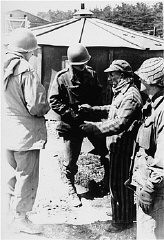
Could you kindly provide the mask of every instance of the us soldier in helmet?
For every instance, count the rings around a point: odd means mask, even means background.
[[[4,61],[4,76],[3,80],[4,90],[4,99],[5,103],[4,110],[4,146],[6,150],[7,165],[8,173],[5,174],[9,177],[7,184],[7,198],[9,207],[8,212],[12,214],[11,223],[12,230],[19,232],[24,232],[32,234],[39,233],[43,230],[39,225],[34,225],[27,217],[27,213],[32,210],[35,199],[38,186],[39,174],[39,159],[40,149],[44,148],[47,139],[47,135],[44,114],[46,114],[50,108],[46,96],[46,91],[32,66],[28,62],[33,54],[38,47],[36,38],[30,30],[22,28],[18,28],[12,32],[8,43],[7,50]]]
[[[137,140],[139,146],[139,150],[136,155],[133,173],[132,184],[137,187],[136,195],[137,203],[137,240],[158,239],[164,239],[164,59],[160,57],[158,58],[152,58],[145,60],[136,73],[139,77],[141,82],[141,90],[147,94],[149,98],[149,103],[143,113],[144,116],[143,123],[140,128],[138,133]]]
[[[62,173],[64,176],[64,181],[67,187],[69,196],[68,196],[71,206],[78,207],[82,205],[80,198],[78,197],[74,183],[74,177],[78,170],[77,162],[80,152],[84,136],[84,132],[81,130],[80,125],[86,120],[96,120],[98,116],[94,116],[88,111],[84,111],[80,106],[88,104],[92,106],[101,104],[101,100],[102,90],[101,86],[98,80],[96,72],[90,67],[87,64],[91,57],[88,52],[85,46],[83,46],[80,42],[69,47],[67,53],[69,63],[69,67],[61,71],[57,74],[50,91],[50,103],[52,110],[59,114],[61,119],[60,123],[57,128],[59,135],[63,138],[64,146],[65,159],[64,160]],[[95,147],[94,153],[101,155],[101,161],[105,168],[105,172],[104,181],[108,185],[109,172],[108,161],[105,157],[107,153],[106,144],[106,140],[104,136],[101,135],[96,138],[95,136],[90,136],[89,139]]]

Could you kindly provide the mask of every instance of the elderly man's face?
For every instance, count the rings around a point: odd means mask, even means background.
[[[113,71],[115,72],[110,72],[109,75],[109,79],[112,83],[113,88],[116,88],[121,78],[121,73],[117,71]]]

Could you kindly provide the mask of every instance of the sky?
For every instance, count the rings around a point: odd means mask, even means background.
[[[60,0],[41,1],[43,0],[27,1],[23,0],[19,1],[12,1],[14,0],[7,1],[3,1],[1,0],[1,9],[2,13],[9,11],[18,9],[37,15],[38,12],[46,12],[49,10],[55,11],[58,10],[66,11],[69,10],[80,9],[81,3],[84,2],[85,4],[85,8],[90,10],[96,8],[103,8],[108,5],[111,5],[111,7],[115,7],[117,5],[122,3],[123,2],[131,4],[133,3],[140,2],[144,2],[148,4],[153,4],[153,3],[161,1],[162,0],[143,0],[145,1],[137,0],[130,1],[128,0],[112,0],[106,1],[96,0],[98,1],[91,0],[87,1],[79,0],[71,0],[73,1],[67,0]]]

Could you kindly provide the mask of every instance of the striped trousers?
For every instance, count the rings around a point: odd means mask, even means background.
[[[125,133],[125,134],[120,137],[121,136],[115,136],[115,140],[114,141],[110,143],[110,183],[111,197],[112,215],[112,219],[113,223],[118,224],[132,224],[136,214],[135,212],[134,197],[133,191],[124,186],[125,181],[129,178],[129,170],[131,161],[131,157],[133,149],[134,138],[130,135],[132,134]]]

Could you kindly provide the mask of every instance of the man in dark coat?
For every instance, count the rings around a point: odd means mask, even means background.
[[[110,176],[111,191],[112,219],[112,224],[105,229],[111,232],[116,232],[121,231],[131,226],[133,222],[133,215],[134,203],[133,192],[125,187],[124,183],[128,179],[129,171],[133,149],[133,145],[135,138],[137,130],[138,121],[141,116],[142,100],[139,91],[133,82],[133,73],[130,65],[124,60],[116,60],[104,71],[109,73],[110,78],[113,84],[113,88],[114,96],[111,105],[107,106],[97,107],[92,108],[93,111],[103,111],[108,108],[108,119],[101,122],[93,123],[87,122],[80,127],[85,131],[87,135],[92,135],[93,133],[99,135],[100,133],[107,137],[107,146],[109,150],[110,164],[111,171]]]
[[[67,54],[69,63],[69,67],[61,71],[57,74],[50,91],[50,104],[52,109],[55,113],[59,114],[61,119],[60,123],[57,128],[59,134],[63,139],[64,143],[63,150],[64,154],[63,173],[66,185],[68,187],[69,197],[71,205],[76,207],[81,206],[81,202],[76,192],[76,189],[74,185],[74,177],[78,170],[77,162],[80,152],[82,143],[84,136],[83,132],[79,126],[86,120],[92,119],[96,117],[91,116],[89,112],[82,109],[80,111],[80,104],[88,104],[92,106],[101,104],[101,92],[102,88],[98,80],[96,72],[90,67],[85,64],[90,60],[90,56],[86,48],[82,44],[78,43],[69,47]],[[90,140],[94,146],[98,154],[101,155],[101,160],[104,165],[108,165],[108,161],[105,157],[107,150],[106,145],[106,141],[105,137],[101,135],[96,139],[95,137],[91,137]],[[106,172],[105,176],[109,177],[109,173]],[[108,167],[105,167],[106,171],[110,171]]]

